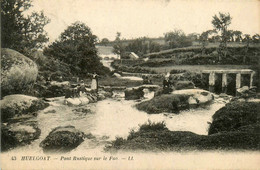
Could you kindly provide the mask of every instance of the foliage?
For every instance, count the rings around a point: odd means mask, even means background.
[[[191,46],[192,44],[192,42],[190,38],[186,36],[182,30],[178,30],[176,29],[173,31],[165,33],[165,40],[169,45],[170,48],[174,48],[183,47]]]
[[[107,46],[109,42],[110,41],[106,38],[103,38],[100,43],[102,45],[103,45]]]
[[[212,23],[214,28],[218,31],[220,31],[221,35],[221,41],[219,47],[220,54],[218,55],[225,57],[226,59],[227,47],[227,42],[230,36],[229,34],[228,27],[231,23],[232,18],[231,18],[230,14],[219,13],[219,16],[215,15],[213,17]],[[221,58],[218,59],[221,60]]]
[[[216,33],[216,30],[208,30],[204,32],[200,35],[199,40],[202,44],[202,54],[205,54],[205,46],[206,46],[209,39],[209,35],[214,34],[212,33]]]
[[[71,25],[60,35],[59,39],[54,42],[50,45],[44,50],[44,54],[52,57],[70,65],[70,68],[73,74],[84,76],[88,73],[93,73],[95,72],[99,74],[104,74],[109,73],[109,69],[103,66],[100,61],[97,55],[97,50],[95,46],[97,39],[96,35],[92,34],[90,28],[83,23],[79,22],[76,22]]]
[[[119,55],[120,55],[121,58],[121,60],[125,51],[125,49],[121,41],[121,34],[122,33],[118,32],[117,33],[114,46],[113,47],[113,53]]]
[[[159,52],[161,48],[160,44],[156,43],[157,42],[152,42],[152,41],[145,37],[140,37],[142,38],[138,38],[132,41],[125,47],[125,51],[129,52],[133,52],[140,56],[141,56],[148,53],[153,52]]]
[[[140,126],[139,130],[142,131],[147,131],[149,130],[154,131],[167,129],[166,126],[165,122],[164,121],[160,122],[151,122],[151,120],[147,120],[149,121],[141,125],[138,126]]]
[[[44,44],[48,41],[47,33],[43,29],[50,21],[44,14],[42,11],[40,13],[32,12],[31,15],[25,16],[24,13],[26,11],[31,7],[31,0],[1,0],[1,36],[2,34],[1,43],[1,48],[10,48],[20,52],[24,54],[28,54],[31,49],[35,49],[42,48]]]

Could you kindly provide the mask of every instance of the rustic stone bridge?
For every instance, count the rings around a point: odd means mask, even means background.
[[[253,85],[253,77],[255,73],[253,70],[249,69],[231,69],[229,70],[205,70],[201,73],[208,74],[209,74],[209,91],[214,92],[215,90],[216,73],[217,74],[222,74],[222,92],[225,93],[227,92],[227,74],[236,74],[236,91],[239,88],[241,88],[241,75],[248,74],[246,75],[250,75],[250,84],[247,86],[252,87]]]

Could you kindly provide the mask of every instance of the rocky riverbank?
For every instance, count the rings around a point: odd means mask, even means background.
[[[30,143],[38,138],[41,132],[41,131],[38,127],[38,123],[36,120],[37,112],[49,106],[49,104],[42,100],[35,97],[23,95],[10,95],[5,97],[0,101],[1,109],[1,150],[4,151],[18,146],[22,146]]]

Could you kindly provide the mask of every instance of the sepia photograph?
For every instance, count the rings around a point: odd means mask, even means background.
[[[60,170],[84,169],[125,170],[145,169],[149,170],[180,169],[240,169],[260,169],[260,0],[254,0],[94,0],[1,0],[1,59],[1,84],[0,88],[1,136],[0,169],[7,170],[19,169],[24,170]]]

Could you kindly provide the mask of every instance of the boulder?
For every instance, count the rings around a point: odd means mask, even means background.
[[[142,98],[144,95],[143,89],[139,88],[127,88],[125,91],[125,100],[134,100]]]
[[[184,90],[177,90],[172,92],[172,94],[187,95],[189,96],[188,102],[190,106],[197,105],[207,104],[207,103],[211,102],[214,98],[213,94],[210,92],[205,90],[199,89],[186,89]]]
[[[34,117],[32,116],[21,116],[21,117],[10,119],[12,120],[8,123],[2,123],[1,126],[1,147],[2,151],[5,151],[18,146],[21,146],[29,144],[33,141],[39,138],[41,132],[39,128],[38,129],[38,124]]]
[[[89,97],[79,97],[77,98],[69,98],[65,99],[65,104],[69,105],[70,106],[78,106],[85,105],[91,102],[90,101],[88,98]]]
[[[170,113],[179,113],[179,111],[191,108],[198,107],[202,105],[204,105],[210,102],[214,99],[214,96],[209,92],[204,90],[198,89],[188,89],[184,90],[177,90],[173,92],[170,94],[165,94],[158,96],[156,96],[150,100],[142,102],[136,105],[137,109],[144,111],[150,114],[156,114],[165,112]]]
[[[125,91],[125,99],[128,100],[134,100],[139,99],[145,96],[143,95],[145,94],[143,90],[146,89],[150,91],[155,91],[159,89],[161,87],[157,85],[150,85],[146,84],[144,85],[143,85],[131,88],[127,88]]]
[[[9,95],[4,97],[3,100],[0,101],[1,115],[2,122],[7,122],[9,118],[20,116],[26,114],[32,114],[49,106],[49,104],[41,99],[39,99],[35,97],[25,95],[21,95],[17,94],[18,95]]]
[[[98,100],[103,100],[107,98],[112,97],[113,93],[110,91],[111,92],[107,91],[99,90],[98,95]]]
[[[5,48],[1,49],[1,93],[2,97],[7,95],[14,94],[19,94],[27,92],[32,87],[36,80],[38,73],[38,69],[36,64],[30,59],[18,52],[14,50],[13,50]]]
[[[210,126],[208,134],[210,135],[213,134],[221,132],[237,131],[241,128],[245,130],[250,129],[249,126],[257,124],[259,125],[260,121],[259,113],[260,107],[260,103],[256,102],[234,101],[227,104],[222,108],[220,109],[212,116],[213,120]]]
[[[117,73],[114,73],[113,76],[116,77],[121,77],[121,75]]]
[[[70,151],[75,148],[83,142],[85,137],[84,133],[78,130],[73,126],[65,126],[61,127],[57,127],[51,131],[47,137],[40,143],[40,147],[42,147],[44,152],[66,152]]]
[[[248,98],[256,96],[257,92],[256,94],[256,87],[253,87],[249,88],[248,86],[244,86],[241,88],[237,89],[237,96],[245,98]]]
[[[194,89],[195,87],[194,83],[191,81],[179,81],[177,82],[176,82],[174,86],[176,90],[189,89]]]

